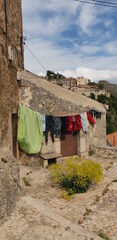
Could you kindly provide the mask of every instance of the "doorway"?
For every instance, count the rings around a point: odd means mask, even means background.
[[[63,134],[62,132],[61,141],[61,153],[63,157],[71,156],[76,155],[77,155],[78,150],[77,149],[77,132],[64,132]]]

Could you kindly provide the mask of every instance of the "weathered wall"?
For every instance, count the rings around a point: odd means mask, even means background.
[[[1,224],[5,217],[8,216],[18,198],[19,192],[20,194],[20,190],[19,183],[20,185],[19,176],[19,168],[18,163],[14,157],[12,156],[11,152],[7,149],[3,151],[0,148],[0,224]]]
[[[0,0],[0,146],[2,147],[6,146],[6,145],[10,147],[10,144],[11,140],[9,134],[9,121],[10,113],[11,113],[18,110],[17,109],[19,98],[19,91],[17,81],[17,69],[19,68],[23,69],[23,54],[22,33],[22,19],[21,4],[21,0],[13,1],[7,0]],[[10,61],[8,55],[8,50],[9,46],[11,47],[13,54],[13,59],[14,60]]]
[[[84,87],[80,88],[76,87],[72,87],[72,90],[76,92],[84,95],[89,97],[91,94],[92,92],[95,96],[95,98],[96,100],[98,96],[102,94],[105,95],[106,95],[106,91],[104,90],[97,90],[93,88],[84,88],[86,87],[82,88]]]
[[[76,78],[77,84],[78,85],[87,85],[89,81],[87,78],[83,77],[78,77]]]
[[[77,114],[80,108],[78,104],[74,104],[70,101],[67,101],[57,97],[55,95],[41,87],[38,87],[34,84],[28,81],[24,81],[23,79],[23,82],[21,86],[20,95],[20,104],[21,104],[32,109],[32,110],[42,112],[40,113],[45,113],[49,115],[59,116],[63,116],[67,114],[70,115],[71,115],[71,111]],[[62,88],[61,89],[62,91]]]
[[[41,154],[52,153],[54,152],[60,154],[61,153],[61,149],[60,138],[55,138],[54,144],[51,139],[50,132],[48,134],[48,144],[45,144],[45,134],[43,137],[43,143],[41,151]]]
[[[102,158],[106,160],[107,158],[107,160],[112,159],[117,160],[117,147],[104,147],[106,148],[102,147],[98,147],[95,152],[95,155],[97,159],[100,158]]]
[[[91,153],[89,152],[99,147],[105,147],[106,145],[106,114],[102,113],[104,114],[101,114],[101,119],[95,119],[96,124],[93,127],[90,123],[89,125],[87,134],[82,131],[80,131],[80,137],[79,142],[80,148],[79,146],[80,151],[80,155],[87,155],[87,153]]]

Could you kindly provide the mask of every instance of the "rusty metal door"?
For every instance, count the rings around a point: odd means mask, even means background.
[[[77,155],[77,132],[64,132],[66,133],[62,133],[61,140],[61,153],[63,157],[71,156],[76,155]]]

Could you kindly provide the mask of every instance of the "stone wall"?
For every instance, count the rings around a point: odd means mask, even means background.
[[[58,116],[71,115],[71,112],[73,112],[77,114],[80,108],[78,104],[74,104],[69,101],[67,101],[57,97],[53,94],[43,88],[37,86],[29,81],[27,81],[23,80],[21,84],[20,97],[21,98],[20,103],[31,109],[35,111],[39,111],[39,112],[48,114],[49,115]]]
[[[10,114],[17,110],[19,98],[19,90],[17,82],[17,69],[19,68],[23,69],[23,55],[22,32],[22,21],[21,4],[21,0],[13,1],[6,1],[0,0],[0,147],[8,146],[11,147],[11,137],[9,134],[9,122]],[[13,55],[13,60],[9,59],[9,46]]]
[[[12,155],[8,149],[4,150],[0,150],[0,225],[6,216],[7,217],[13,208],[14,205],[18,198],[18,196],[20,192],[19,172],[19,168],[18,163],[14,157]]]
[[[80,131],[80,138],[79,143],[80,155],[86,155],[91,152],[93,152],[96,148],[101,147],[105,147],[106,145],[106,114],[102,113],[101,115],[101,119],[95,119],[96,124],[93,126],[89,123],[88,131],[89,132],[85,133],[82,131]]]
[[[43,143],[41,151],[41,154],[52,153],[62,154],[61,153],[61,149],[60,138],[55,138],[54,144],[53,141],[52,143],[50,132],[48,134],[48,144],[45,144],[45,134],[43,137]]]
[[[95,149],[95,156],[98,158],[102,158],[106,160],[106,159],[109,160],[107,159],[112,159],[117,160],[117,147],[97,147],[99,148]]]
[[[80,87],[72,87],[71,89],[76,92],[84,95],[89,97],[89,95],[90,97],[92,92],[95,96],[95,99],[97,99],[99,95],[104,94],[102,95],[106,95],[108,93],[104,90],[99,90],[92,88],[91,89],[89,85],[89,88],[85,87],[87,88],[83,87],[79,88]]]

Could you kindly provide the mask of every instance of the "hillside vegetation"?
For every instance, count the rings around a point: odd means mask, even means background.
[[[97,100],[102,103],[105,104],[106,104],[110,107],[109,108],[107,112],[107,134],[109,134],[117,131],[117,84],[111,84],[106,81],[101,81],[96,85],[100,88],[98,89],[105,89],[105,90],[110,92],[110,96],[109,98],[104,95],[99,95]]]

